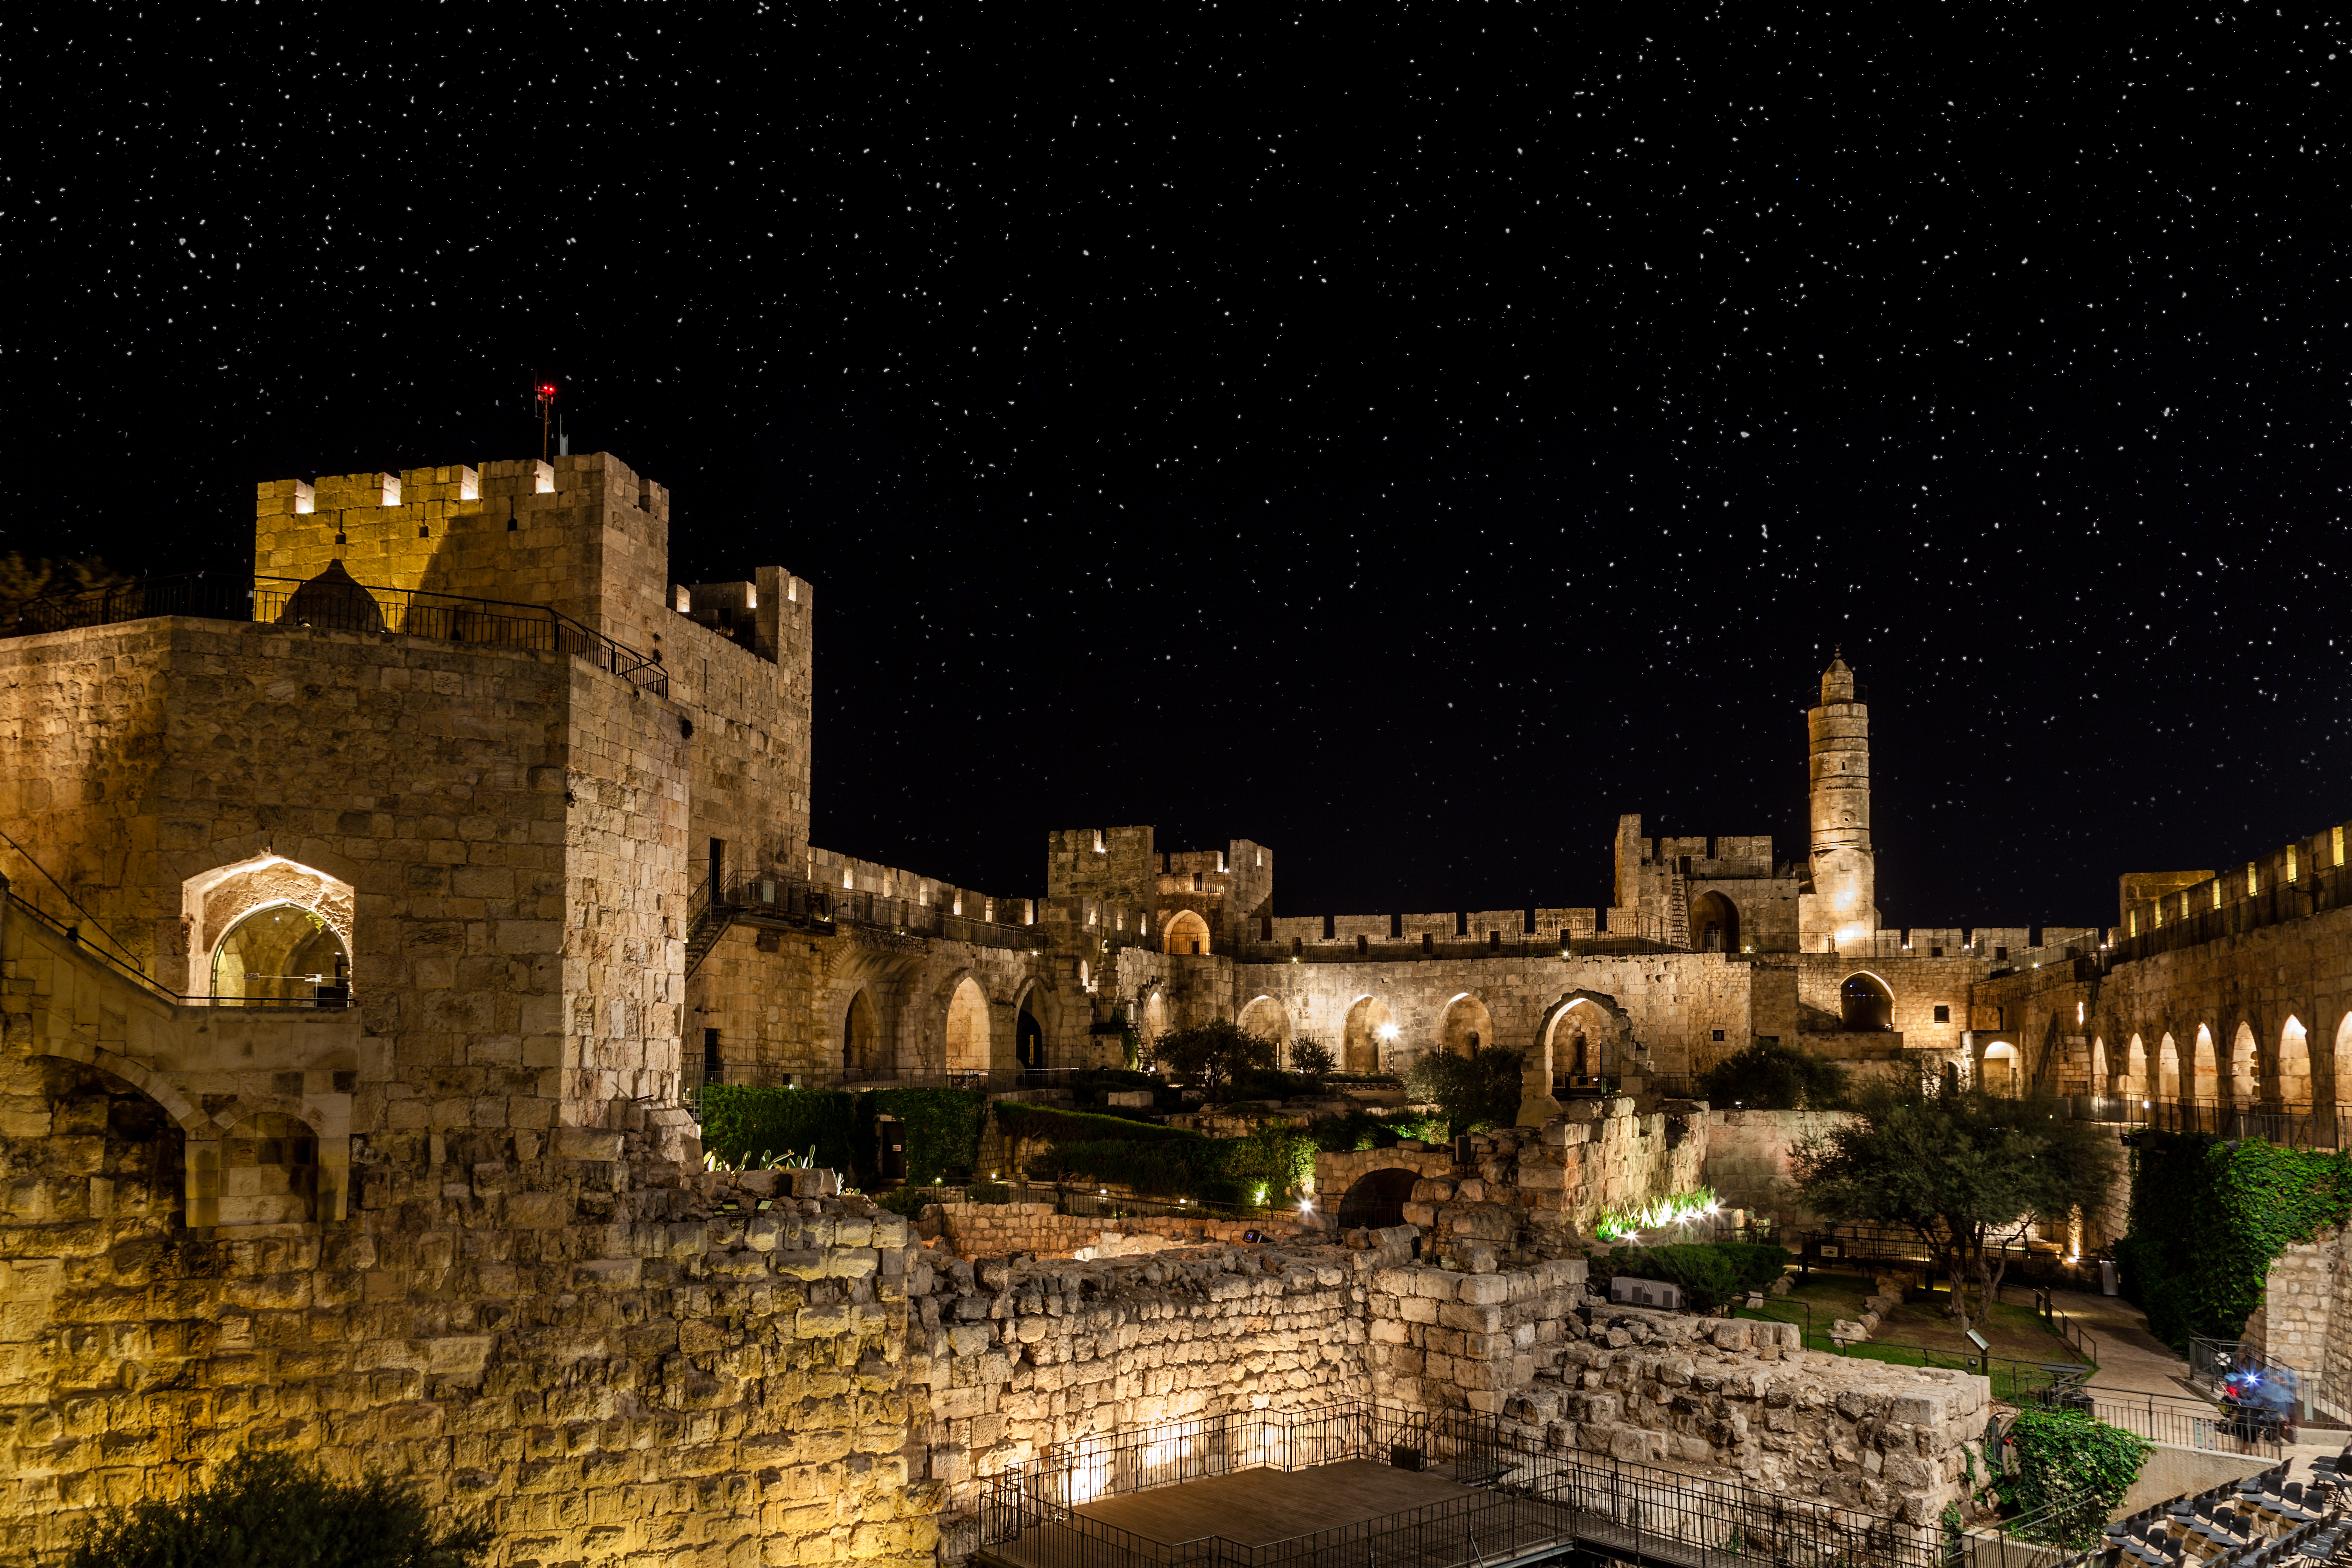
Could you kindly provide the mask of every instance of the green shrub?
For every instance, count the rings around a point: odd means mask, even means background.
[[[939,1200],[939,1192],[929,1187],[906,1186],[877,1194],[873,1200],[878,1207],[901,1215],[910,1220],[919,1218],[923,1208]]]
[[[1438,1103],[1445,1114],[1448,1137],[1487,1127],[1514,1125],[1522,1100],[1525,1052],[1498,1047],[1482,1047],[1465,1056],[1444,1051],[1432,1051],[1414,1063],[1405,1077],[1406,1090],[1416,1100]]]
[[[875,1166],[871,1116],[859,1117],[858,1096],[845,1092],[807,1089],[708,1084],[699,1091],[703,1148],[732,1164],[768,1152],[803,1153],[814,1145],[816,1164],[854,1177],[859,1185],[870,1181]]]
[[[1700,1077],[1701,1094],[1714,1109],[1798,1110],[1832,1108],[1843,1104],[1848,1085],[1845,1069],[1825,1058],[1791,1045],[1759,1040],[1724,1059]]]
[[[1290,1098],[1312,1094],[1313,1087],[1306,1078],[1270,1068],[1245,1068],[1234,1074],[1225,1091],[1230,1101],[1255,1100],[1279,1104]]]
[[[1360,1109],[1340,1116],[1316,1122],[1309,1131],[1318,1149],[1331,1152],[1360,1152],[1395,1146],[1402,1136],[1391,1122]]]
[[[870,1122],[877,1112],[895,1116],[904,1126],[907,1181],[912,1184],[926,1184],[950,1172],[971,1173],[974,1168],[989,1101],[985,1091],[934,1089],[891,1089],[866,1092],[861,1110]]]
[[[2027,1531],[2024,1537],[2077,1551],[2096,1545],[2109,1516],[2133,1484],[2154,1446],[2136,1434],[2100,1423],[2081,1413],[2027,1410],[2015,1417],[2007,1436],[2017,1459],[2016,1473],[1999,1481],[2001,1501],[2021,1516],[2050,1510],[2046,1522]]]
[[[487,1523],[441,1521],[407,1487],[373,1473],[356,1482],[333,1481],[316,1463],[288,1454],[247,1450],[227,1461],[214,1479],[176,1501],[146,1500],[110,1513],[88,1525],[62,1560],[62,1568],[470,1568],[488,1560],[494,1539]]]
[[[1686,1308],[1705,1313],[1751,1290],[1763,1289],[1785,1271],[1791,1256],[1782,1248],[1768,1245],[1730,1243],[1670,1244],[1654,1247],[1622,1246],[1612,1249],[1608,1256],[1611,1274],[1671,1281],[1681,1288]]]

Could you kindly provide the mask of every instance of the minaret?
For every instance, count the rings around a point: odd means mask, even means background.
[[[1809,710],[1811,894],[1800,898],[1801,944],[1806,952],[1833,951],[1874,933],[1878,919],[1874,902],[1874,860],[1870,834],[1870,792],[1867,707],[1857,699],[1853,671],[1838,656],[1822,677],[1822,703]]]

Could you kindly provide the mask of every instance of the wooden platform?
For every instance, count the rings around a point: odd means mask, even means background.
[[[1099,1500],[1073,1510],[1122,1531],[1170,1544],[1213,1535],[1254,1547],[1471,1494],[1472,1489],[1431,1473],[1402,1470],[1370,1460],[1357,1458],[1296,1471],[1255,1469]]]

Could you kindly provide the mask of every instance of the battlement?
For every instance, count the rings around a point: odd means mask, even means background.
[[[2197,915],[2242,903],[2276,899],[2283,891],[2291,891],[2320,875],[2336,872],[2347,865],[2347,824],[2337,825],[2274,849],[2239,867],[2218,871],[2148,872],[2127,873],[2119,879],[2122,931],[2128,940],[2189,921]]]
[[[810,883],[835,892],[856,892],[908,901],[921,908],[934,908],[952,916],[1007,925],[1031,925],[1038,920],[1039,901],[1034,899],[1000,897],[868,860],[812,847],[807,852]]]

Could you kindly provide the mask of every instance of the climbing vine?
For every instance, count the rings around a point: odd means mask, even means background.
[[[2206,1137],[2150,1131],[2138,1134],[2133,1162],[2129,1234],[2116,1248],[2126,1294],[2141,1305],[2156,1335],[2181,1349],[2194,1333],[2234,1338],[2263,1299],[2270,1266],[2288,1248],[2352,1217],[2352,1156],[2294,1150],[2258,1141],[2225,1144]]]
[[[2048,1511],[2041,1522],[2025,1529],[2026,1537],[2077,1551],[2095,1545],[2109,1516],[2131,1487],[2154,1446],[2135,1433],[2104,1424],[2078,1412],[2027,1411],[2018,1415],[2006,1437],[2016,1457],[2016,1471],[1998,1483],[2003,1503],[2023,1519]]]

